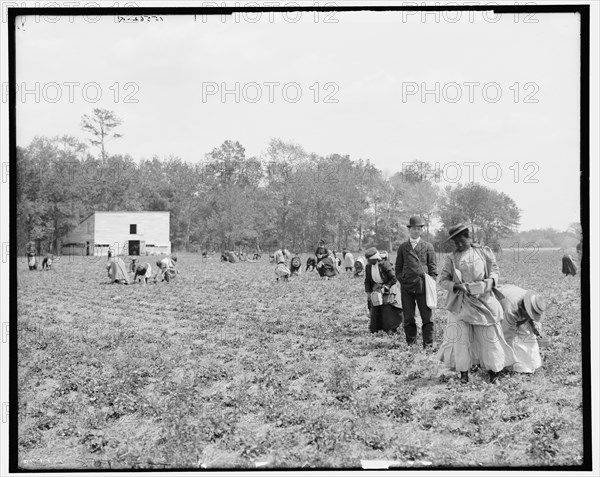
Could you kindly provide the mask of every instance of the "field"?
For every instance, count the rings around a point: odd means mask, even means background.
[[[544,366],[532,375],[503,373],[497,384],[488,384],[484,371],[472,372],[470,384],[461,386],[455,373],[440,367],[434,353],[425,353],[420,346],[408,348],[403,335],[369,334],[364,281],[347,274],[324,282],[311,271],[284,283],[275,283],[273,267],[264,256],[262,262],[229,264],[191,254],[179,254],[180,275],[174,284],[106,285],[105,258],[60,257],[51,272],[29,271],[23,258],[17,261],[21,283],[18,293],[18,432],[19,466],[24,469],[228,468],[285,467],[361,467],[360,459],[390,459],[402,467],[570,466],[583,464],[583,437],[580,277],[563,277],[559,251],[542,251],[527,257],[512,250],[499,258],[501,280],[543,293],[549,306],[542,332],[551,344],[542,350]],[[448,312],[435,310],[436,342],[441,343]]]

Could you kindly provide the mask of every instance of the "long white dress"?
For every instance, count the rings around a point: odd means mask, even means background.
[[[514,285],[504,285],[497,288],[505,297],[501,302],[504,312],[504,318],[502,325],[504,336],[507,342],[514,350],[517,360],[512,369],[516,372],[527,373],[532,373],[538,368],[542,366],[542,360],[540,355],[538,341],[530,323],[526,322],[519,325],[516,324],[524,319],[518,314],[518,306],[520,302],[526,294],[526,290]]]
[[[490,291],[478,296],[476,300],[464,298],[460,312],[450,314],[444,335],[444,340],[438,352],[438,357],[445,365],[458,371],[467,371],[475,364],[479,364],[486,369],[497,372],[515,363],[516,359],[515,353],[505,340],[502,330],[501,323],[503,316],[503,311],[501,305],[492,292]],[[462,253],[455,253],[453,258],[456,267],[464,283],[472,283],[484,280],[485,276],[485,263],[481,255],[471,248]],[[447,290],[454,284],[451,257],[447,257],[445,265],[440,278],[440,282]]]

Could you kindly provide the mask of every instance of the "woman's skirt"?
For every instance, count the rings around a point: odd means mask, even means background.
[[[402,309],[386,304],[387,305],[372,306],[370,312],[370,321],[369,330],[373,333],[380,331],[391,332],[396,331],[398,327],[402,324],[403,318],[403,314]]]
[[[542,361],[536,336],[530,329],[529,325],[525,324],[518,328],[514,326],[503,326],[504,335],[507,343],[511,346],[515,353],[517,361],[513,366],[512,370],[521,373],[532,373],[538,368],[542,366]]]
[[[473,365],[480,364],[483,368],[497,372],[516,363],[517,359],[514,351],[506,341],[500,324],[494,324],[486,326],[469,324],[460,319],[460,314],[450,313],[444,334],[444,340],[438,351],[438,359],[448,367],[460,371],[468,371]]]
[[[129,275],[125,264],[120,258],[116,258],[111,260],[108,265],[110,281],[118,283],[127,284],[129,283]]]

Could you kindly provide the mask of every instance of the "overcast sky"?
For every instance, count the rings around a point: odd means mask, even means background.
[[[17,86],[34,92],[17,97],[17,143],[26,147],[36,135],[50,136],[68,134],[86,138],[80,127],[81,116],[96,107],[111,109],[124,120],[120,130],[124,137],[108,143],[108,152],[129,154],[136,160],[174,155],[195,163],[227,139],[240,141],[249,156],[261,156],[272,136],[298,143],[309,152],[347,154],[353,159],[370,159],[381,169],[392,173],[402,169],[402,164],[417,159],[435,164],[452,182],[473,180],[501,190],[513,198],[522,210],[521,230],[548,226],[563,230],[580,216],[579,162],[579,17],[573,14],[495,15],[481,12],[448,12],[439,17],[401,12],[305,13],[284,17],[281,13],[228,17],[165,16],[136,23],[124,22],[114,17],[61,19],[23,18],[16,33]]]

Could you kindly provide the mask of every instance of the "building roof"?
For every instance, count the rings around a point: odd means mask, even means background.
[[[107,214],[128,213],[132,214],[151,213],[157,214],[158,213],[171,213],[168,211],[94,211],[88,215],[78,223],[81,224],[87,220],[95,214]]]

